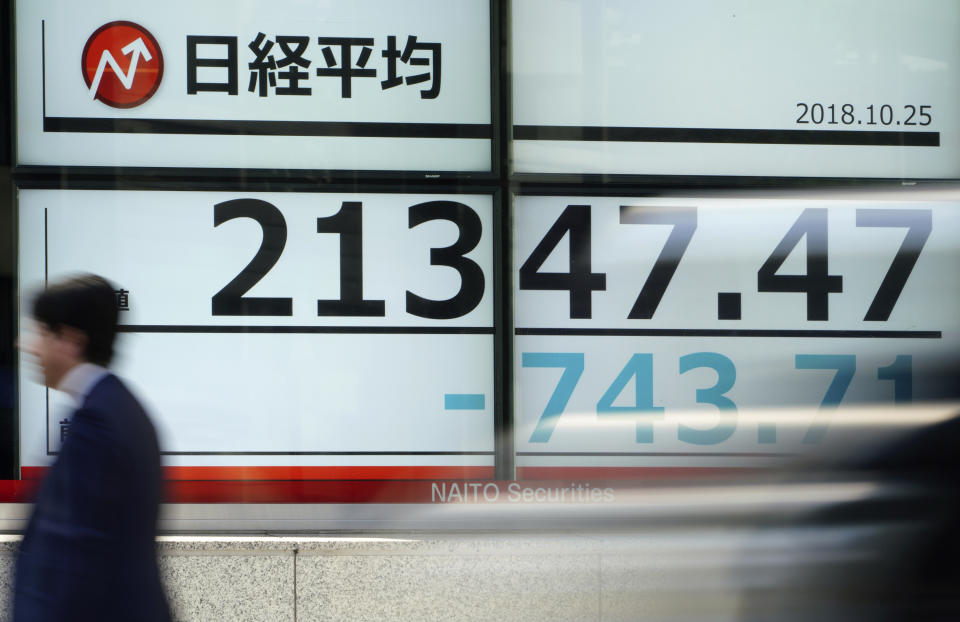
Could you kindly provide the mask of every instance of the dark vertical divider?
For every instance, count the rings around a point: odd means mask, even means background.
[[[494,74],[492,78],[493,108],[497,155],[494,161],[499,182],[495,246],[495,256],[498,287],[495,298],[497,306],[495,310],[496,336],[495,380],[499,399],[498,410],[495,415],[496,479],[511,480],[515,477],[513,409],[513,362],[512,249],[512,197],[509,180],[510,172],[510,130],[512,123],[510,112],[511,87],[509,66],[510,60],[510,41],[509,0],[494,0],[492,22],[494,32],[492,52],[496,61]]]
[[[15,350],[14,345],[17,331],[15,262],[17,226],[14,207],[14,192],[11,179],[13,156],[13,82],[14,78],[13,55],[13,13],[12,0],[0,0],[0,13],[4,18],[0,32],[0,66],[5,68],[0,89],[0,141],[0,479],[14,479],[18,477],[18,427],[16,401],[17,374]]]

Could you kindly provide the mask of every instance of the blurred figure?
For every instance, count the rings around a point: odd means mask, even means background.
[[[792,620],[896,622],[936,622],[960,619],[960,452],[960,417],[951,417],[865,451],[849,450],[849,455],[839,456],[820,467],[798,472],[798,481],[780,483],[784,490],[804,481],[861,482],[873,484],[874,492],[861,498],[830,504],[802,516],[790,527],[779,526],[789,543],[779,549],[779,567],[764,569],[763,581],[746,581],[740,621]]]
[[[155,530],[161,491],[160,455],[155,431],[144,409],[121,381],[106,369],[112,357],[118,317],[113,286],[99,276],[85,275],[51,285],[34,299],[32,311],[38,333],[20,347],[38,359],[46,386],[67,392],[77,403],[66,439],[41,488],[19,552],[15,576],[14,622],[55,621],[167,621],[171,619],[160,581],[155,550]]]

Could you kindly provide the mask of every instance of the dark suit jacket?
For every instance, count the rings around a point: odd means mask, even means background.
[[[170,618],[158,573],[155,545],[155,529],[161,493],[160,455],[155,431],[143,408],[118,378],[109,373],[92,387],[80,408],[74,414],[70,430],[58,457],[42,484],[17,560],[13,618],[15,622],[93,621],[102,622],[124,621],[167,622]]]

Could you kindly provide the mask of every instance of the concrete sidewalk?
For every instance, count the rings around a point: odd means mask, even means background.
[[[169,536],[159,538],[161,568],[176,621],[304,621],[431,620],[562,621],[662,619],[708,615],[713,620],[734,619],[737,608],[735,581],[726,571],[735,565],[737,538],[727,530],[677,534],[659,530],[642,536],[622,534],[592,535],[570,534],[405,534],[362,537],[269,537]],[[8,603],[18,536],[0,536],[0,586]],[[698,594],[696,599],[684,599],[681,593]]]

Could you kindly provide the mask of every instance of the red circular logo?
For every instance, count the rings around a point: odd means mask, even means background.
[[[163,60],[160,48],[152,34],[140,25],[127,21],[114,21],[99,27],[88,39],[84,47],[81,60],[83,76],[91,97],[115,108],[130,108],[142,104],[152,96],[159,86],[163,75]]]

